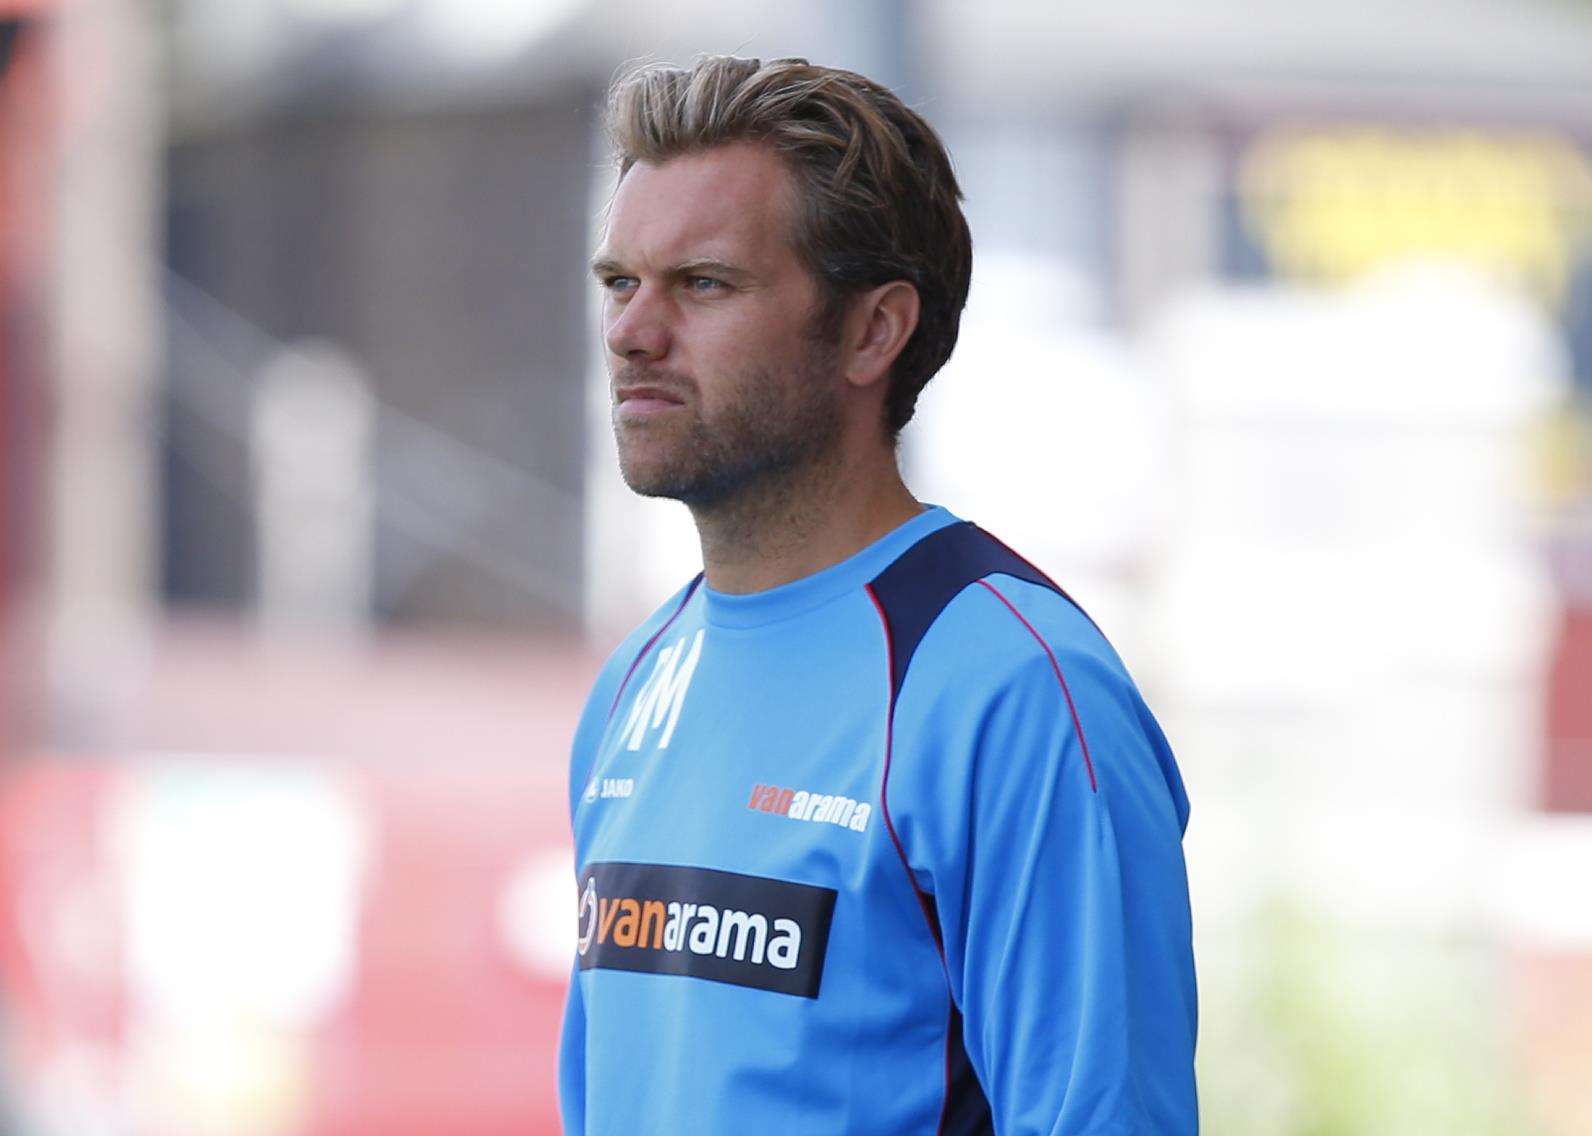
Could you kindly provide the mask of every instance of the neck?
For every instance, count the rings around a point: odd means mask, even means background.
[[[729,500],[691,508],[701,544],[706,584],[718,592],[741,594],[765,590],[816,573],[856,553],[925,509],[912,495],[900,477],[893,450],[881,448],[863,458],[837,455],[787,474],[775,482],[749,486]]]

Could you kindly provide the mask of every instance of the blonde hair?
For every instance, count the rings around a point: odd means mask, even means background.
[[[893,439],[913,414],[920,391],[952,353],[971,277],[971,238],[960,204],[962,196],[944,145],[931,126],[889,90],[854,72],[814,65],[800,58],[760,60],[719,55],[702,57],[688,69],[646,63],[621,75],[609,91],[604,122],[616,153],[621,179],[637,161],[656,163],[733,142],[752,141],[771,145],[792,171],[801,205],[792,237],[795,248],[817,280],[823,299],[814,332],[834,341],[849,298],[869,288],[902,279],[917,288],[921,308],[918,326],[894,363],[885,408],[887,432]]]

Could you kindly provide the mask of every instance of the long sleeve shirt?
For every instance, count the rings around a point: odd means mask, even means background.
[[[1197,999],[1183,839],[1190,803],[1170,747],[1115,651],[1085,613],[1052,582],[980,528],[935,505],[837,565],[765,592],[728,595],[692,579],[614,651],[593,687],[573,742],[570,788],[576,859],[579,941],[563,1028],[559,1094],[567,1134],[839,1134],[1181,1136],[1198,1132],[1194,1063]]]

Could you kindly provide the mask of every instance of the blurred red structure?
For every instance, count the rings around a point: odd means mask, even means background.
[[[474,765],[295,769],[289,784],[312,788],[320,781],[347,795],[365,839],[352,913],[351,964],[314,1021],[297,1026],[254,1022],[218,1006],[161,1008],[162,992],[139,967],[140,906],[169,914],[171,900],[189,908],[200,940],[218,932],[207,920],[236,918],[236,897],[161,894],[192,883],[186,866],[174,876],[141,846],[154,834],[184,859],[192,859],[170,822],[187,814],[209,853],[228,863],[203,816],[247,816],[247,795],[228,801],[213,791],[217,777],[253,776],[244,763],[198,759],[123,764],[52,759],[27,762],[0,783],[0,984],[10,1008],[11,1060],[26,1106],[60,1128],[66,1111],[119,1118],[125,1131],[175,1136],[190,1132],[292,1133],[296,1136],[527,1136],[558,1131],[553,1070],[563,993],[562,902],[567,885],[566,791],[561,770]],[[325,916],[314,900],[260,896],[274,910],[301,911],[305,927],[284,929],[284,942],[315,935]],[[161,805],[188,797],[194,812]],[[291,869],[269,878],[292,887]],[[291,950],[273,969],[298,965]],[[282,832],[284,847],[309,834]],[[269,986],[278,976],[259,972],[254,978]],[[71,1104],[51,1098],[69,1087]]]
[[[1576,604],[1573,597],[1567,597],[1548,687],[1548,731],[1543,792],[1543,806],[1550,812],[1592,813],[1592,604]]]

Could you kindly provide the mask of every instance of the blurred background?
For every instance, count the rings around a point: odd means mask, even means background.
[[[1186,838],[1201,989],[1199,1079],[1205,1131],[1242,1136],[1592,1133],[1592,4],[1582,0],[1121,0],[1112,4],[817,0],[810,4],[517,0],[0,0],[0,1132],[8,1136],[523,1136],[556,1131],[553,1052],[572,935],[564,760],[586,685],[618,638],[700,566],[686,510],[631,497],[616,473],[586,260],[612,177],[596,126],[602,90],[623,61],[723,51],[849,66],[895,87],[943,132],[963,181],[977,257],[961,344],[905,434],[904,460],[917,495],[985,524],[1060,580],[1107,629],[1174,743],[1193,805]]]

